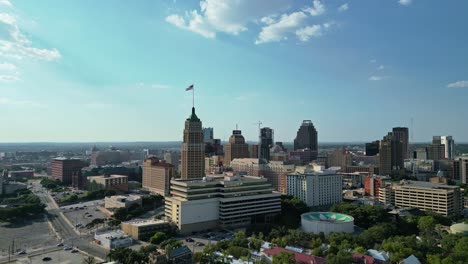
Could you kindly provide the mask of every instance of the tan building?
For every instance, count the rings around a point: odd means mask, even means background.
[[[142,167],[143,172],[142,179],[143,183],[142,184],[143,188],[155,193],[165,196],[169,195],[170,180],[174,177],[174,166],[171,164],[153,157],[145,160]]]
[[[171,180],[171,191],[172,197],[166,199],[165,210],[166,218],[175,224],[183,234],[188,234],[195,231],[200,231],[219,227],[228,228],[246,226],[255,222],[262,223],[269,223],[281,212],[280,193],[273,193],[272,187],[265,178],[260,177],[232,175],[212,176],[207,176],[203,179],[183,180]]]
[[[342,170],[345,170],[345,168],[352,165],[352,157],[351,153],[343,148],[341,149],[337,149],[332,152],[333,153],[328,154],[328,161],[327,165],[330,167],[341,167]]]
[[[200,178],[205,175],[204,168],[204,151],[205,145],[203,140],[203,136],[202,123],[195,113],[195,109],[193,106],[191,115],[185,122],[185,126],[183,134],[183,140],[181,152],[181,179]]]
[[[137,219],[121,223],[121,228],[123,232],[131,237],[136,240],[147,240],[151,237],[157,232],[167,232],[172,228],[168,222],[160,220],[143,220]]]
[[[380,188],[379,201],[385,204],[391,204],[400,208],[416,208],[425,211],[431,211],[446,216],[454,214],[461,214],[463,207],[463,194],[458,186],[453,186],[436,183],[417,181],[401,181],[401,182],[388,185]]]
[[[128,192],[129,187],[128,186],[128,177],[124,175],[103,175],[101,176],[92,176],[87,178],[88,182],[87,186],[91,189],[96,189],[113,190],[119,193],[123,193]]]
[[[249,158],[250,154],[249,153],[249,148],[248,144],[245,143],[245,140],[241,133],[241,130],[233,130],[233,133],[229,139],[229,142],[225,145],[224,150],[225,151],[224,158],[224,163],[225,165],[229,165],[232,160],[238,158]]]
[[[142,200],[140,196],[134,195],[126,195],[128,196],[120,195],[114,195],[116,196],[105,197],[105,208],[107,209],[111,209],[128,208],[134,205],[138,205],[141,206],[142,204]]]

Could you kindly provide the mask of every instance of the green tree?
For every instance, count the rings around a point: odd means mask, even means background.
[[[82,262],[84,264],[96,264],[96,261],[94,257],[93,256],[89,256],[85,258],[84,258]]]
[[[327,264],[338,264],[349,263],[353,263],[353,261],[352,254],[348,251],[341,250],[336,254],[329,254],[327,257]]]
[[[420,232],[420,234],[424,235],[428,235],[433,233],[435,228],[436,222],[433,216],[423,216],[419,218],[418,223],[418,228]]]
[[[149,240],[150,243],[153,244],[157,245],[164,241],[168,239],[167,235],[163,232],[156,232]]]
[[[227,254],[230,255],[231,255],[238,259],[241,257],[248,257],[250,254],[249,250],[246,248],[241,247],[237,246],[230,246],[226,251]]]
[[[293,253],[287,252],[282,252],[278,254],[273,256],[272,264],[295,264],[295,257]]]

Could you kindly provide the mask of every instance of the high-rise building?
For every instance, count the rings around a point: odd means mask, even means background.
[[[374,156],[378,154],[379,152],[379,140],[368,143],[365,144],[365,148],[366,156]]]
[[[174,170],[178,170],[179,163],[180,157],[179,159],[179,154],[176,152],[171,151],[169,152],[164,153],[164,160],[168,163],[172,164],[174,166]]]
[[[143,188],[147,189],[152,192],[157,193],[163,196],[169,195],[170,191],[170,181],[173,177],[174,170],[174,166],[171,164],[153,157],[145,160],[142,167],[143,172],[142,177],[142,184]]]
[[[311,120],[303,120],[303,121],[297,133],[297,135],[295,139],[294,140],[294,150],[302,149],[306,149],[306,148],[314,151],[318,151],[318,142],[317,137],[318,139],[317,131],[314,126]]]
[[[171,194],[173,195],[165,200],[165,212],[166,218],[175,224],[179,229],[181,234],[190,234],[195,231],[219,228],[233,228],[250,225],[254,222],[261,223],[269,223],[273,221],[277,215],[281,213],[281,209],[280,194],[272,192],[272,187],[265,178],[261,177],[232,175],[212,176],[209,175],[202,179],[193,179],[187,180],[179,179],[171,181]]]
[[[342,202],[342,176],[338,174],[333,170],[327,170],[322,166],[314,166],[314,171],[309,173],[302,174],[298,173],[287,175],[286,186],[287,184],[287,194],[298,198],[307,204],[309,207],[314,206],[330,205],[336,203]]]
[[[341,149],[337,149],[332,152],[328,154],[328,166],[331,167],[340,167],[344,170],[346,169],[345,168],[352,165],[352,157],[351,153],[343,148]]]
[[[258,160],[259,156],[259,151],[258,153],[259,145],[257,144],[253,144],[249,146],[249,152],[250,158],[257,158]]]
[[[203,142],[206,143],[212,143],[214,139],[214,129],[211,127],[207,127],[209,128],[203,128]]]
[[[395,140],[400,141],[401,141],[402,145],[402,149],[401,149],[403,160],[409,158],[409,151],[408,147],[409,139],[408,128],[406,127],[395,127],[394,129],[393,127],[392,133]]]
[[[265,127],[260,129],[260,136],[259,141],[260,146],[259,157],[260,159],[264,159],[268,161],[270,160],[270,149],[273,145],[274,139],[274,130],[268,127]]]
[[[441,136],[441,144],[444,145],[445,151],[445,159],[453,159],[454,157],[454,141],[452,137],[453,136]]]
[[[379,171],[381,175],[389,175],[395,172],[399,171],[404,168],[404,163],[402,147],[403,149],[403,143],[394,136],[392,132],[389,132],[387,136],[386,136],[380,141],[379,154]]]
[[[230,136],[229,141],[224,147],[224,163],[225,165],[229,165],[232,160],[236,158],[249,158],[249,155],[248,144],[245,143],[245,139],[242,135],[241,130],[233,130],[233,134]]]
[[[202,123],[195,113],[195,107],[192,108],[192,113],[189,118],[185,121],[185,126],[183,134],[183,140],[181,154],[181,178],[184,179],[196,178],[200,178],[204,176],[204,156],[205,158],[204,151],[205,146],[203,140],[203,136]]]
[[[438,161],[439,160],[445,159],[445,146],[441,144],[432,144],[426,147],[427,159],[430,160]]]
[[[468,157],[457,157],[453,162],[453,179],[464,184],[468,184]]]
[[[65,184],[71,184],[72,182],[72,177],[74,173],[76,173],[81,170],[84,166],[84,165],[81,159],[79,159],[59,157],[52,160],[52,165],[51,163],[52,171],[52,176],[55,180],[59,180]]]

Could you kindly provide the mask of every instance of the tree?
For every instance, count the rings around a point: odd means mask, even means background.
[[[250,253],[248,249],[246,248],[241,247],[237,246],[230,246],[226,251],[227,254],[230,255],[231,255],[238,259],[243,256],[248,257]]]
[[[165,233],[161,232],[157,232],[150,238],[149,243],[157,245],[164,241],[168,239],[167,235]]]
[[[249,248],[253,249],[254,250],[259,251],[262,245],[263,241],[259,239],[253,238],[252,238],[249,244]]]
[[[236,233],[234,239],[233,239],[231,244],[234,246],[236,246],[246,248],[248,247],[248,243],[249,243],[246,235],[244,231],[240,231]]]
[[[295,264],[295,257],[293,253],[289,252],[281,252],[278,254],[273,256],[272,264]]]
[[[96,261],[94,257],[93,256],[89,256],[86,258],[84,258],[82,263],[85,264],[96,264]]]
[[[336,264],[349,263],[353,263],[353,261],[352,254],[348,251],[341,250],[336,254],[331,254],[327,256],[327,264]]]
[[[357,238],[358,244],[364,247],[365,248],[373,248],[376,243],[380,243],[385,239],[394,235],[397,233],[396,227],[394,225],[387,223],[382,223],[384,224],[379,224],[371,227],[360,234]]]
[[[418,228],[421,234],[424,235],[428,235],[433,233],[435,228],[436,223],[434,217],[430,216],[423,216],[419,218],[418,223]]]

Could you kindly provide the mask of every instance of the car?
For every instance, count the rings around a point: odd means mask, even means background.
[[[198,246],[205,246],[205,244],[201,242],[196,242],[195,245]]]
[[[58,242],[57,247],[63,247],[65,245],[63,243],[59,243]]]
[[[23,250],[19,252],[18,251],[18,255],[23,255],[27,253],[25,252],[27,251]]]
[[[186,238],[185,241],[188,242],[193,242],[195,241],[191,238]]]
[[[64,246],[64,250],[67,251],[72,250],[72,247],[70,247],[66,246],[65,248]]]
[[[53,259],[50,257],[44,257],[43,256],[42,261],[50,261]]]
[[[77,249],[73,249],[72,251],[71,249],[71,253],[77,253],[79,251]]]

